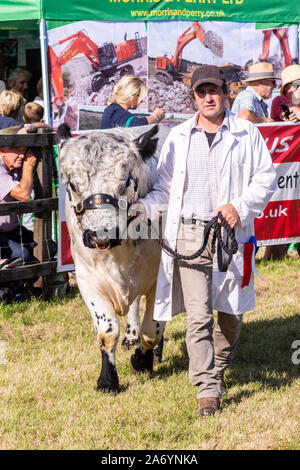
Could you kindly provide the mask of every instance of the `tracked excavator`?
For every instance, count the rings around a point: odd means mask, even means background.
[[[78,31],[78,32],[64,39],[60,40],[58,44],[69,43],[58,57],[53,48],[49,46],[48,51],[51,70],[51,81],[54,112],[59,110],[64,101],[64,90],[62,74],[62,66],[79,54],[84,54],[91,64],[91,74],[86,84],[86,89],[89,94],[99,91],[105,84],[109,83],[109,79],[116,74],[121,78],[124,74],[134,74],[134,69],[128,62],[143,55],[142,47],[139,33],[135,33],[135,39],[125,39],[123,43],[116,44],[110,43],[105,43],[100,47],[92,41],[84,31]]]
[[[215,33],[211,31],[206,32],[198,21],[194,21],[192,27],[190,27],[179,37],[174,55],[171,59],[165,56],[156,58],[155,62],[156,74],[157,79],[171,86],[174,80],[183,80],[187,70],[187,61],[182,58],[182,52],[185,46],[193,40],[197,39],[216,56],[223,57],[223,39]]]
[[[275,28],[277,29],[261,30],[264,36],[263,41],[263,47],[262,54],[260,54],[259,59],[261,61],[269,61],[270,46],[272,32],[279,41],[281,50],[284,60],[284,68],[292,64],[292,57],[289,46],[287,28]]]

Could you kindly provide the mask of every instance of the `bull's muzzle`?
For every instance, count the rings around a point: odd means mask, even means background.
[[[100,251],[106,251],[118,245],[122,242],[119,240],[119,233],[118,229],[117,232],[113,238],[111,238],[109,232],[100,235],[95,231],[88,229],[83,232],[83,242],[85,246],[92,249],[96,248]]]

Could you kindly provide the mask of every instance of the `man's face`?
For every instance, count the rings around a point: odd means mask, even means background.
[[[24,96],[27,93],[29,85],[29,81],[27,75],[21,72],[21,73],[18,74],[18,77],[13,86],[13,88]]]
[[[259,88],[259,92],[260,96],[264,99],[267,99],[271,97],[273,89],[276,87],[276,80],[270,79],[262,79]]]
[[[0,148],[0,154],[5,164],[10,171],[21,168],[23,164],[23,160],[24,160],[27,149],[26,147],[2,147],[4,148]]]
[[[195,104],[201,116],[205,117],[206,119],[214,121],[216,119],[224,115],[225,105],[225,96],[223,92],[221,87],[211,83],[205,83],[198,86],[194,92],[194,98]]]

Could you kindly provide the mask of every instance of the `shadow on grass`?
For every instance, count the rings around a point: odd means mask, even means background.
[[[225,401],[239,403],[245,396],[249,396],[257,392],[257,383],[263,388],[275,390],[285,386],[289,386],[294,380],[300,377],[300,365],[294,364],[292,358],[300,360],[300,348],[298,344],[299,354],[292,346],[296,340],[300,341],[300,312],[295,312],[293,316],[286,318],[279,318],[272,320],[259,320],[243,324],[240,340],[232,365],[226,374],[226,382],[228,390],[234,385],[254,384],[253,390],[249,386],[247,390],[239,390],[234,396],[227,399],[225,394]],[[155,372],[163,378],[188,370],[188,359],[185,342],[185,332],[176,332],[172,339],[180,342],[180,354],[168,357],[166,351],[163,352],[163,361]]]

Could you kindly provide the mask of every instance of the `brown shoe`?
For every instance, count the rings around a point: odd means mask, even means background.
[[[200,415],[204,417],[205,416],[207,416],[214,415],[216,411],[220,408],[220,402],[219,398],[213,397],[204,397],[206,398],[201,398],[197,401],[199,401],[199,407]]]
[[[227,388],[225,383],[223,374],[219,373],[221,374],[217,374],[216,379],[217,377],[217,380],[221,381],[221,390],[222,396],[227,390]]]

